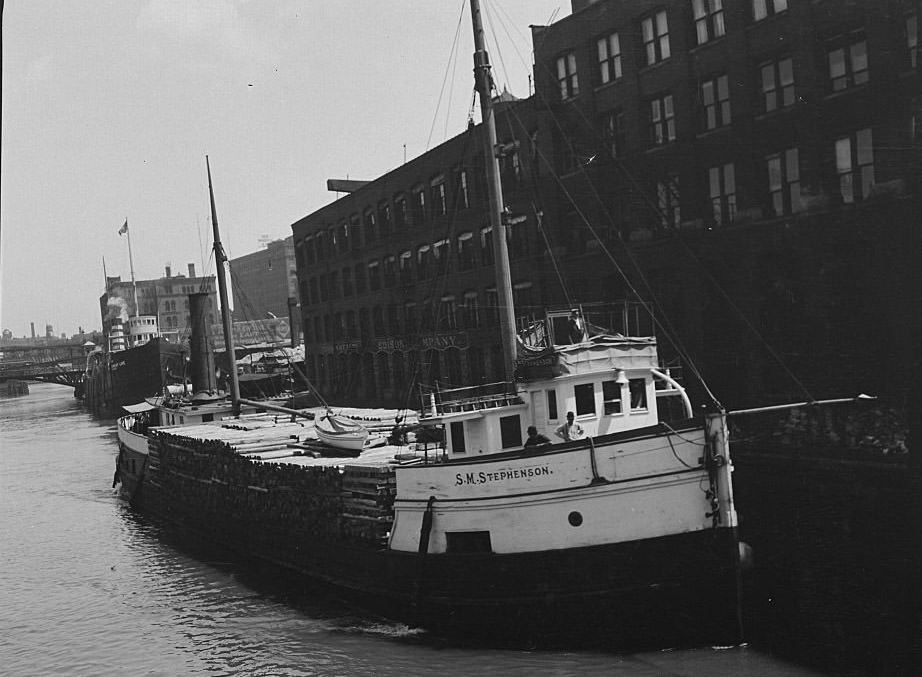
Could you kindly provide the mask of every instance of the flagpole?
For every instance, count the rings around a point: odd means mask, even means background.
[[[137,296],[137,291],[133,266],[133,261],[131,245],[130,230],[127,226],[127,217],[125,222],[126,226],[126,232],[128,244],[130,272],[133,290],[135,317],[140,316]]]

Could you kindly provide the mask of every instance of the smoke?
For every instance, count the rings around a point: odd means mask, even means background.
[[[107,312],[106,319],[109,320],[118,318],[122,323],[127,322],[129,317],[128,310],[128,305],[126,301],[120,297],[109,297],[107,305]]]

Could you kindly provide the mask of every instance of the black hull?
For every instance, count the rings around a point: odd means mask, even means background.
[[[390,551],[381,540],[349,534],[342,525],[341,475],[335,469],[309,476],[298,466],[270,466],[155,439],[139,485],[125,481],[122,491],[136,509],[247,557],[264,561],[336,586],[371,611],[441,633],[528,645],[597,645],[625,650],[645,647],[736,643],[742,640],[739,619],[738,548],[735,529],[722,528],[609,545],[529,553],[418,554]],[[304,491],[306,480],[314,493]]]
[[[94,411],[111,413],[119,410],[123,405],[141,403],[145,398],[161,394],[163,387],[180,379],[184,369],[183,354],[180,346],[168,343],[163,339],[154,339],[146,344],[119,352],[100,355],[91,362],[86,374],[83,394],[84,402]]]

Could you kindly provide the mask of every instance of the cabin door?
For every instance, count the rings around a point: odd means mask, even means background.
[[[531,392],[531,415],[532,419],[528,424],[533,424],[541,430],[545,428],[547,421],[546,394],[542,389],[541,391]]]

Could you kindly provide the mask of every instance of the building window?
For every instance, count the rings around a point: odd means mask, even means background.
[[[609,112],[603,117],[602,124],[602,133],[606,146],[612,157],[620,157],[624,155],[626,143],[624,116],[622,109],[618,108]]]
[[[721,0],[692,0],[693,12],[696,30],[697,42],[700,45],[725,35],[724,14]]]
[[[383,275],[384,285],[387,287],[391,287],[395,285],[397,280],[397,266],[396,257],[392,255],[384,257],[383,262]]]
[[[735,177],[734,166],[731,162],[720,166],[709,168],[709,195],[712,206],[712,216],[714,224],[719,226],[729,224],[734,220],[736,211]]]
[[[872,130],[868,128],[856,132],[850,136],[835,140],[836,169],[839,179],[840,191],[843,202],[850,203],[862,200],[867,198],[874,183],[873,151]]]
[[[459,209],[465,209],[470,207],[469,179],[467,170],[462,169],[457,170],[458,184],[457,203]]]
[[[798,149],[792,148],[766,157],[771,214],[775,216],[794,213],[801,210],[800,191],[799,160]]]
[[[400,314],[398,305],[394,304],[389,304],[387,316],[388,324],[388,329],[389,333],[396,335],[400,333]]]
[[[416,304],[412,302],[404,304],[404,322],[405,332],[409,334],[417,332],[419,328],[418,324],[416,308]],[[415,364],[412,361],[411,364]]]
[[[419,280],[424,280],[431,276],[431,247],[428,245],[423,245],[418,248],[417,253],[417,276]]]
[[[907,63],[911,69],[917,69],[918,57],[918,15],[914,14],[906,17],[905,22],[907,57]]]
[[[405,228],[408,222],[408,209],[407,200],[404,195],[400,195],[394,198],[394,220],[395,228],[399,230]]]
[[[370,291],[375,291],[381,288],[380,267],[379,262],[376,261],[368,264],[368,285]]]
[[[445,239],[433,244],[432,249],[433,260],[435,268],[434,274],[442,274],[448,272],[450,248],[449,240]]]
[[[344,268],[342,271],[342,282],[343,296],[348,297],[352,296],[354,292],[352,277],[352,268]]]
[[[473,234],[469,231],[458,236],[457,241],[457,246],[458,266],[459,270],[468,270],[474,267],[473,242]]]
[[[444,177],[439,176],[431,180],[430,184],[431,192],[431,202],[434,216],[441,216],[447,214],[447,204]]]
[[[413,214],[412,213],[413,219],[416,224],[420,224],[425,220],[426,212],[426,199],[425,190],[422,185],[418,185],[413,190],[413,200],[412,204]]]
[[[665,95],[650,101],[650,140],[653,145],[662,145],[674,141],[676,137],[674,110],[672,95]]]
[[[481,249],[481,259],[482,265],[492,265],[494,260],[494,254],[492,242],[492,227],[489,227],[481,229],[480,239]]]
[[[463,299],[462,314],[462,320],[466,328],[476,328],[480,326],[479,310],[478,305],[478,295],[475,290],[470,292],[465,292]]]
[[[678,176],[670,176],[665,180],[657,183],[657,197],[658,217],[659,225],[664,228],[678,227],[681,221],[680,205],[679,182]]]
[[[670,48],[666,10],[661,10],[654,15],[643,19],[641,23],[642,35],[646,57],[646,64],[651,65],[670,57]]]
[[[377,306],[372,309],[372,330],[374,336],[381,336],[385,333],[384,329],[383,310],[381,306]]]
[[[365,264],[359,263],[354,267],[355,275],[354,284],[357,295],[365,293],[366,287]]]
[[[761,83],[764,105],[764,111],[768,112],[793,105],[795,100],[793,63],[791,58],[787,57],[774,62],[765,63],[760,68]]]
[[[828,62],[830,82],[832,91],[840,91],[852,86],[860,85],[867,82],[869,78],[867,48],[866,41],[862,39],[844,46],[828,50]]]
[[[499,320],[499,297],[496,287],[485,289],[485,307],[488,323],[492,325],[498,324]]]
[[[568,99],[577,96],[579,92],[578,77],[576,67],[576,58],[574,53],[571,52],[559,57],[556,62],[556,70],[558,83],[561,99]]]
[[[599,80],[601,84],[606,84],[622,77],[621,53],[619,33],[613,33],[597,40],[597,53],[599,65]]]
[[[728,79],[725,74],[713,79],[701,83],[702,125],[705,131],[730,124],[731,120]]]
[[[457,322],[455,302],[455,296],[448,295],[441,298],[441,302],[439,310],[439,327],[448,330],[455,330],[457,327]]]
[[[364,223],[365,239],[366,243],[373,243],[377,238],[376,216],[373,210],[370,209],[365,211],[364,216]]]
[[[405,251],[400,254],[399,261],[399,276],[401,284],[409,284],[413,282],[412,265],[412,251]]]
[[[350,217],[349,226],[349,237],[352,250],[355,251],[360,250],[363,244],[361,230],[362,232],[361,218],[358,214],[354,214]]]
[[[388,236],[391,232],[391,225],[392,221],[391,216],[391,209],[389,203],[386,201],[382,201],[378,207],[378,230],[379,234],[382,239]]]
[[[787,10],[787,0],[752,0],[752,4],[753,20],[757,22],[767,17]]]

